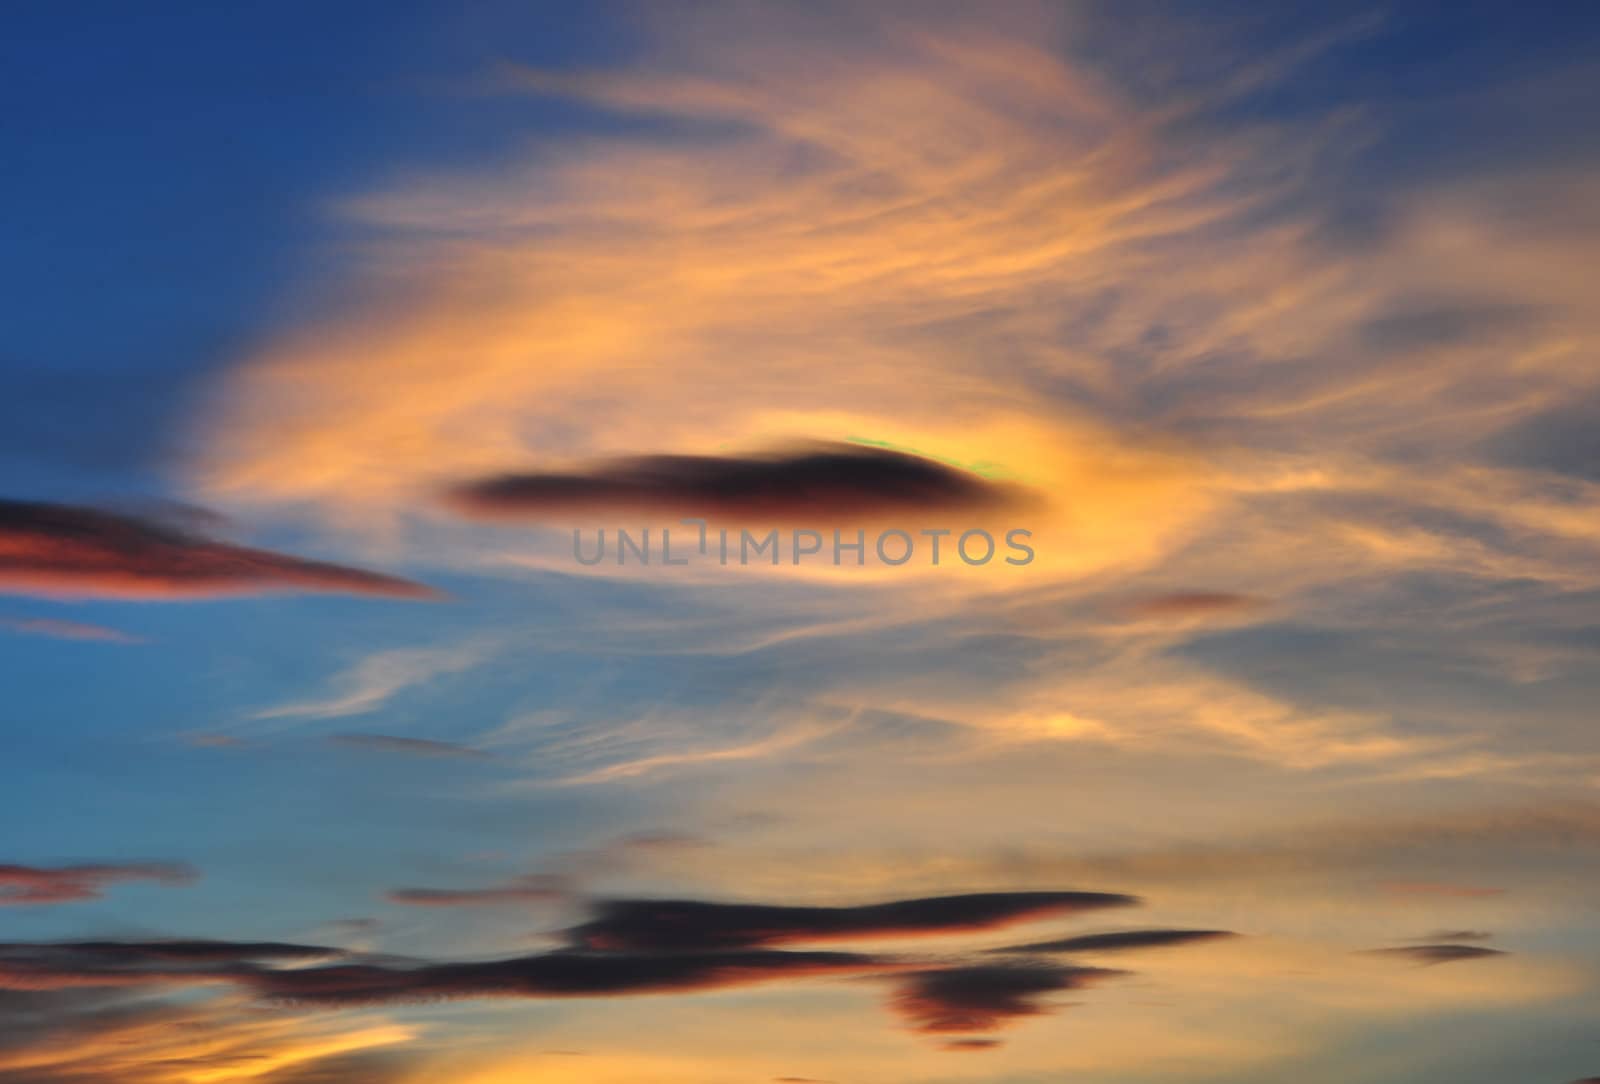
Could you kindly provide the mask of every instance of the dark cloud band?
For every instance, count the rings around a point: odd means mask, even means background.
[[[420,584],[370,571],[221,542],[187,530],[120,513],[51,503],[0,500],[0,591],[28,594],[164,598],[290,591],[329,592],[408,598],[430,598],[436,593]]]
[[[1233,937],[1233,932],[1217,930],[1192,930],[1157,929],[1125,931],[1085,935],[1013,946],[992,950],[996,954],[1035,954],[1119,951],[1172,946]]]
[[[865,522],[900,513],[972,511],[1007,506],[1023,499],[1020,489],[927,458],[876,448],[836,444],[794,453],[744,457],[662,455],[613,460],[580,471],[513,473],[470,481],[447,491],[446,504],[468,518],[536,521],[605,515],[700,517],[715,521],[821,525]]]
[[[907,900],[863,906],[813,907],[726,903],[685,900],[621,900],[600,902],[597,917],[571,931],[576,942],[597,950],[662,950],[762,945],[988,929],[1025,919],[1135,904],[1136,897],[1098,892],[1015,892],[959,895]]]
[[[893,1007],[907,1020],[913,1030],[936,1034],[992,1031],[1016,1019],[1039,1014],[1045,1010],[1040,999],[1051,993],[1080,988],[1122,973],[1111,970],[1032,962],[1027,963],[963,966],[916,972],[904,978],[893,1000]]]
[[[292,1003],[355,1004],[493,997],[551,998],[616,996],[708,989],[751,984],[774,979],[882,970],[886,963],[875,957],[855,953],[752,951],[661,954],[597,953],[565,951],[480,963],[457,963],[408,968],[355,965],[261,971],[242,974],[238,978],[264,998]]]

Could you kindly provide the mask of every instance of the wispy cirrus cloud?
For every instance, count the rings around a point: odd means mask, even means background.
[[[1557,414],[1566,433],[1594,399],[1581,347],[1598,331],[1579,283],[1594,254],[1583,230],[1588,181],[1569,161],[1431,173],[1427,186],[1368,184],[1372,146],[1421,145],[1408,108],[1316,107],[1277,90],[1384,29],[1374,19],[1319,18],[1292,39],[1240,45],[1226,19],[1166,14],[1129,36],[1094,11],[1008,7],[1003,17],[720,13],[647,28],[638,63],[597,70],[502,69],[496,91],[594,108],[626,124],[578,146],[555,141],[481,169],[412,170],[341,202],[338,211],[382,239],[349,304],[271,338],[231,374],[202,428],[190,477],[219,499],[318,510],[342,526],[357,507],[403,548],[414,520],[444,516],[441,491],[478,515],[536,521],[577,508],[750,509],[757,479],[802,478],[754,450],[791,440],[864,441],[979,476],[992,471],[1036,493],[1039,560],[1021,576],[962,584],[994,607],[1048,599],[998,625],[1063,647],[1016,679],[969,683],[970,701],[913,689],[854,689],[826,699],[954,719],[990,734],[1106,743],[1138,753],[1204,755],[1215,747],[1305,773],[1356,768],[1408,780],[1583,779],[1593,765],[1512,749],[1522,738],[1462,717],[1485,704],[1445,680],[1466,666],[1534,676],[1582,666],[1587,652],[1480,634],[1452,605],[1491,592],[1529,607],[1596,588],[1595,487],[1578,470],[1506,453],[1499,442]],[[1183,639],[1266,618],[1271,617],[1391,632],[1438,655],[1407,678],[1434,697],[1425,714],[1342,702],[1173,657]],[[451,526],[448,558],[510,575],[571,565],[563,540]],[[784,740],[726,743],[684,762],[678,749],[573,774],[606,784],[707,763],[754,765],[795,748]],[[908,571],[872,608],[890,625],[951,612],[953,590]],[[862,499],[870,476],[906,503],[951,481],[933,468],[872,474],[856,464],[828,472],[834,498]],[[1109,655],[1074,650],[1089,593],[1123,620],[1090,636],[1143,648]],[[814,628],[871,631],[856,599],[817,600]],[[1390,598],[1398,586],[1427,584],[1429,604]]]
[[[134,644],[143,642],[140,638],[110,627],[77,621],[49,618],[27,617],[0,617],[0,628],[23,635],[41,636],[56,639],[127,644]]]
[[[464,672],[484,663],[493,655],[493,648],[486,643],[474,642],[457,646],[389,649],[366,655],[333,676],[329,693],[321,697],[294,701],[258,710],[252,717],[257,720],[338,718],[374,712],[400,693],[441,677]]]
[[[423,757],[490,759],[493,755],[471,746],[428,739],[369,733],[350,733],[331,736],[328,740],[330,744],[344,748]]]
[[[112,989],[78,989],[0,994],[0,1079],[37,1084],[73,1084],[80,1081],[113,1079],[134,1084],[192,1084],[196,1082],[260,1081],[275,1084],[395,1084],[404,1078],[401,1065],[377,1059],[375,1052],[400,1050],[418,1037],[418,1029],[371,1017],[355,1022],[283,1011],[268,1014],[214,1001],[176,1005],[128,995]]]

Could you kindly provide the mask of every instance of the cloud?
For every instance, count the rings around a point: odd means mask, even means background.
[[[356,1053],[314,1057],[270,1072],[261,1079],[264,1084],[403,1084],[414,1079],[414,1059],[396,1051],[393,1046],[404,1041],[397,1038],[389,1042],[378,1042],[378,1050],[363,1050]]]
[[[392,890],[385,895],[392,902],[415,906],[442,907],[540,903],[573,899],[581,883],[608,875],[635,872],[639,866],[672,860],[686,854],[712,847],[709,840],[685,832],[661,829],[626,834],[595,846],[559,852],[548,857],[542,871],[529,873],[499,884],[469,889],[409,888]]]
[[[883,971],[887,964],[879,958],[855,953],[740,950],[662,954],[559,952],[479,963],[438,964],[407,968],[356,965],[250,972],[237,977],[262,997],[277,1001],[306,1004],[367,1004],[491,997],[557,998],[618,996],[688,991],[747,985],[782,978]]]
[[[90,961],[106,965],[134,965],[155,962],[180,963],[205,963],[255,961],[300,961],[343,955],[343,950],[321,946],[279,942],[242,942],[207,940],[118,941],[103,940],[38,943],[0,943],[0,959],[25,959],[39,961]]]
[[[207,1001],[173,1004],[103,988],[0,993],[0,1079],[18,1084],[80,1084],[85,1081],[115,1080],[122,1084],[187,1084],[258,1081],[274,1084],[394,1084],[405,1078],[392,1063],[388,1072],[360,1054],[382,1048],[395,1049],[417,1037],[414,1030],[369,1017],[352,1023],[327,1016],[317,1019],[289,1012],[264,1013],[224,1002]]]
[[[692,991],[829,975],[895,977],[895,1007],[925,1032],[980,1031],[1037,1011],[1040,994],[1077,987],[1114,972],[1033,961],[934,967],[908,958],[870,953],[769,948],[785,942],[906,934],[956,934],[1041,916],[1133,902],[1129,897],[1071,891],[936,897],[860,907],[794,907],[649,900],[590,901],[596,919],[568,932],[568,944],[552,951],[489,961],[417,962],[355,956],[344,950],[295,943],[194,940],[0,943],[0,989],[27,991],[174,989],[232,985],[269,1001],[307,1006],[341,1006],[477,998],[581,998]],[[413,891],[403,902],[450,905],[518,900],[542,889],[531,884],[478,892]]]
[[[1232,592],[1212,591],[1187,591],[1148,596],[1126,602],[1121,610],[1129,616],[1140,620],[1201,618],[1222,614],[1244,612],[1262,607],[1262,600],[1254,596]]]
[[[75,506],[0,499],[0,592],[99,597],[172,598],[287,591],[329,592],[407,598],[430,598],[435,593],[419,584],[369,571],[230,544],[182,529],[118,513]]]
[[[891,1004],[906,1019],[914,1030],[927,1033],[982,1032],[998,1029],[1017,1019],[1045,1012],[1041,999],[1049,993],[1077,989],[1123,973],[1111,970],[1039,963],[962,966],[916,972],[903,978]]]
[[[1487,468],[1478,457],[1493,434],[1565,403],[1592,404],[1593,373],[1579,364],[1596,324],[1580,286],[1594,247],[1580,231],[1532,227],[1586,219],[1591,193],[1534,169],[1515,180],[1439,176],[1425,194],[1346,183],[1367,146],[1426,147],[1428,139],[1385,138],[1395,111],[1352,101],[1320,113],[1303,94],[1276,94],[1335,34],[1312,33],[1275,57],[1212,32],[1213,49],[1166,48],[1191,36],[1160,18],[1140,34],[1085,43],[1075,17],[1025,27],[939,13],[914,21],[788,17],[784,31],[687,19],[644,29],[639,53],[613,71],[510,71],[505,85],[614,115],[594,139],[555,139],[482,168],[407,171],[339,206],[381,242],[325,321],[283,329],[229,374],[199,437],[191,478],[219,499],[310,507],[336,525],[369,515],[400,538],[441,490],[519,470],[549,487],[600,481],[643,451],[702,466],[787,438],[882,440],[935,463],[991,464],[1049,500],[1054,533],[1014,602],[1044,587],[1093,583],[1096,599],[1130,596],[1126,573],[1156,566],[1177,590],[1147,600],[1135,635],[1159,636],[1254,616],[1245,598],[1368,634],[1395,630],[1442,656],[1414,678],[1463,701],[1463,637],[1445,628],[1472,592],[1504,591],[1490,612],[1511,615],[1538,585],[1573,597],[1596,582],[1592,491],[1555,489],[1538,472]],[[1441,746],[1476,742],[1459,715],[1331,704],[1303,692],[1320,667],[1279,666],[1284,689],[1196,674],[1156,650],[1107,666],[1066,647],[1028,670],[1038,689],[971,682],[971,725],[1201,757],[1220,747],[1310,774],[1400,765],[1444,778],[1555,771],[1487,748],[1422,761]],[[533,535],[459,530],[460,560],[527,568]],[[1213,115],[1216,63],[1251,73],[1264,107]],[[1070,593],[1018,615],[1012,630],[1039,639],[1071,632]],[[911,626],[933,593],[908,589],[877,607],[885,622]],[[650,759],[574,778],[599,782],[682,762]],[[1386,605],[1398,581],[1428,584],[1426,605]],[[1574,775],[1583,762],[1541,742]],[[725,753],[754,762],[769,745]],[[826,687],[837,670],[800,671]]]
[[[1455,962],[1504,956],[1505,952],[1480,946],[1455,944],[1427,944],[1370,950],[1372,954],[1410,959],[1425,965]]]
[[[992,1038],[984,1038],[971,1037],[946,1040],[940,1047],[945,1050],[955,1052],[978,1052],[996,1049],[1003,1045],[1003,1041]]]
[[[0,906],[44,905],[100,899],[109,885],[147,880],[169,886],[188,884],[197,877],[189,867],[167,863],[134,863],[130,864],[95,864],[48,868],[0,864]]]
[[[1230,931],[1204,930],[1151,929],[1083,935],[1061,939],[1012,946],[991,950],[992,953],[1015,954],[1093,952],[1117,951],[1182,945],[1196,942],[1228,938],[1237,936]]]
[[[570,931],[574,942],[598,950],[675,950],[721,948],[891,936],[926,935],[990,929],[1025,920],[1138,903],[1132,896],[1093,892],[1012,892],[960,895],[906,900],[874,905],[832,907],[723,903],[688,900],[642,899],[599,901],[596,918]]]
[[[1182,835],[1162,845],[1105,850],[1022,849],[1001,859],[977,862],[963,869],[967,876],[1029,878],[1052,881],[1116,880],[1138,891],[1189,894],[1209,899],[1223,885],[1286,885],[1312,871],[1318,875],[1363,871],[1367,876],[1347,882],[1346,889],[1355,898],[1411,903],[1439,900],[1510,902],[1507,890],[1454,881],[1412,879],[1417,871],[1478,874],[1490,860],[1508,876],[1516,876],[1542,861],[1557,870],[1587,860],[1600,846],[1600,804],[1588,801],[1554,800],[1491,806],[1469,805],[1440,810],[1359,815],[1282,830],[1266,827],[1229,840]],[[1514,855],[1516,862],[1498,864]]]
[[[43,618],[0,618],[0,628],[24,635],[33,635],[58,639],[130,644],[143,643],[140,638],[109,627],[67,620]]]
[[[291,702],[260,710],[253,714],[254,719],[332,718],[363,714],[377,710],[398,694],[443,676],[464,672],[484,663],[493,651],[485,644],[477,642],[458,646],[390,649],[369,654],[338,673],[331,680],[332,690],[327,696]]]
[[[241,739],[231,735],[210,733],[194,733],[183,736],[182,740],[184,744],[194,748],[211,749],[239,749],[247,747],[248,743]]]
[[[1433,896],[1450,898],[1473,899],[1489,898],[1503,894],[1505,889],[1444,882],[1407,880],[1405,881],[1386,881],[1381,884],[1381,888],[1388,893],[1400,896]]]
[[[449,742],[376,734],[349,733],[330,736],[328,740],[331,744],[354,749],[428,757],[490,759],[493,754],[472,747]]]
[[[662,953],[599,953],[570,949],[490,961],[404,964],[365,962],[313,963],[320,958],[348,955],[340,950],[276,943],[182,942],[86,942],[78,943],[7,944],[0,948],[0,990],[57,991],[81,989],[185,988],[233,984],[270,1001],[311,1005],[344,1005],[492,997],[560,998],[617,996],[708,989],[823,974],[881,973],[901,968],[896,961],[855,953],[750,949]]]
[[[712,522],[796,525],[857,525],[900,516],[968,513],[1023,503],[1023,490],[933,460],[897,451],[846,444],[831,444],[807,450],[746,457],[661,455],[616,460],[570,472],[505,474],[460,485],[448,491],[447,504],[459,513],[473,518],[539,521],[566,521],[604,517],[658,518],[702,517]]]
[[[1436,943],[1443,942],[1484,941],[1492,939],[1494,935],[1489,932],[1473,930],[1447,930],[1434,932],[1411,940]]]
[[[565,878],[553,875],[532,874],[507,884],[477,889],[402,888],[389,891],[385,896],[389,901],[405,905],[429,907],[456,907],[548,902],[570,898],[571,890]]]
[[[339,208],[386,238],[387,259],[356,270],[366,301],[278,335],[231,373],[200,433],[191,475],[202,490],[229,502],[293,502],[347,522],[354,506],[389,524],[443,489],[474,516],[539,516],[600,508],[839,518],[1004,509],[1023,487],[1053,506],[1019,527],[1064,530],[1038,558],[1072,570],[1136,564],[1157,558],[1212,501],[1210,465],[1177,441],[1096,409],[1118,385],[1101,350],[1064,347],[1055,337],[1078,306],[1097,306],[1123,275],[1164,282],[1167,260],[1152,249],[1240,209],[1240,194],[1225,190],[1231,150],[1216,144],[1195,155],[1161,154],[1138,104],[1025,33],[1010,36],[991,19],[932,17],[914,32],[891,17],[866,16],[847,41],[812,41],[813,61],[799,64],[776,37],[736,41],[678,27],[671,49],[705,50],[693,75],[674,62],[600,73],[510,71],[501,87],[724,133],[684,143],[615,137],[542,150],[493,173],[402,177]],[[742,452],[797,441],[825,442],[817,452],[764,456]]]
[[[339,949],[279,942],[237,942],[202,940],[176,940],[168,941],[88,941],[36,943],[0,943],[0,990],[59,990],[197,985],[226,981],[230,970],[246,970],[261,965],[300,964],[344,955]]]

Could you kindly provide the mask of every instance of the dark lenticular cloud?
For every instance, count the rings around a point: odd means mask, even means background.
[[[204,963],[262,961],[301,961],[344,955],[343,950],[328,947],[280,942],[243,942],[206,940],[116,941],[99,940],[37,943],[0,943],[0,960],[23,959],[53,961],[90,961],[104,965],[140,965],[154,962],[171,963]]]
[[[135,863],[131,864],[98,864],[45,868],[16,865],[0,865],[0,906],[46,905],[100,899],[108,885],[133,881],[151,881],[167,885],[187,884],[196,878],[194,872],[187,867],[169,863]]]
[[[563,951],[488,962],[438,964],[407,968],[366,965],[352,965],[243,972],[235,976],[262,997],[277,1001],[302,1004],[370,1004],[494,997],[547,998],[618,996],[711,989],[745,985],[783,978],[882,971],[887,964],[869,955],[835,952],[791,952],[764,950],[661,954],[593,953]]]
[[[1157,929],[1128,931],[1083,935],[1061,939],[1004,947],[990,951],[995,954],[1025,954],[1118,951],[1173,946],[1237,936],[1230,931],[1212,930]]]
[[[1506,955],[1503,951],[1474,945],[1446,944],[1429,944],[1372,950],[1372,954],[1410,959],[1425,965],[1430,965],[1488,958]]]
[[[463,516],[480,519],[537,520],[606,515],[697,517],[720,521],[821,525],[859,522],[897,514],[973,511],[1003,506],[1021,500],[1020,489],[916,455],[849,444],[831,444],[799,452],[746,457],[659,455],[612,460],[580,471],[513,473],[471,481],[449,490],[446,503]]]
[[[874,905],[831,907],[721,903],[687,900],[649,899],[601,901],[597,906],[597,917],[571,931],[575,942],[591,949],[645,951],[727,948],[811,941],[942,933],[990,929],[1026,919],[1136,904],[1135,896],[1093,892],[1012,892],[974,894],[906,900]]]
[[[943,1043],[941,1048],[948,1051],[959,1052],[977,1052],[995,1049],[1003,1045],[1002,1040],[992,1038],[973,1037],[952,1039]]]
[[[1123,973],[1106,969],[1029,962],[1025,963],[965,966],[919,971],[904,977],[891,1003],[895,1010],[905,1017],[914,1031],[937,1034],[992,1031],[1017,1019],[1045,1012],[1041,999],[1049,993],[1080,988]]]
[[[41,502],[0,500],[0,592],[104,597],[169,598],[289,591],[331,592],[406,598],[430,598],[436,593],[419,584],[370,571],[221,542],[188,530],[116,512]]]

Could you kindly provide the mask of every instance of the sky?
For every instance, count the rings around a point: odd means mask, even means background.
[[[0,1084],[764,1084],[1568,1084],[1600,1078],[1600,745],[1600,373],[1593,268],[1600,257],[1600,8],[1587,4],[771,3],[19,3],[0,14],[0,297],[0,826]]]

